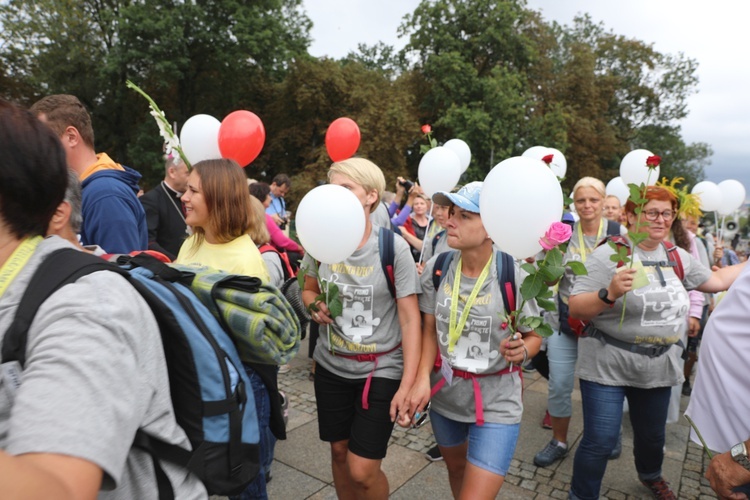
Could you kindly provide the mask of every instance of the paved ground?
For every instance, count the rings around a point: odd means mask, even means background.
[[[277,444],[269,492],[270,499],[335,499],[330,463],[329,446],[318,439],[313,385],[308,379],[310,360],[306,357],[308,341],[304,341],[300,354],[293,362],[291,372],[279,375],[280,387],[290,399],[288,439]],[[576,390],[574,394],[574,413],[569,433],[572,452],[565,459],[547,468],[535,467],[533,457],[551,438],[551,431],[542,429],[540,423],[546,408],[547,382],[535,374],[525,374],[524,413],[520,436],[513,462],[498,498],[509,499],[566,499],[570,483],[574,454],[581,437],[582,428],[580,393]],[[430,463],[422,454],[433,445],[430,426],[426,424],[422,429],[406,431],[396,426],[383,467],[389,481],[392,498],[406,500],[451,498],[444,462]],[[716,498],[703,475],[707,463],[699,446],[689,443],[687,423],[681,422],[667,425],[666,455],[663,470],[680,500]],[[632,458],[632,430],[627,422],[624,428],[622,457],[609,463],[602,488],[602,498],[622,500],[651,498],[648,490],[638,482]],[[688,398],[682,397],[683,410]]]

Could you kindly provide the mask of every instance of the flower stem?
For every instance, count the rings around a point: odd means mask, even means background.
[[[640,202],[638,206],[640,210],[637,215],[635,229],[634,233],[639,233],[641,226],[641,214],[646,202]],[[620,319],[619,328],[621,329],[624,321],[626,308],[627,292],[623,297],[621,318]],[[648,170],[647,180],[641,194],[641,199],[645,199],[650,179],[653,169],[649,167]],[[632,248],[628,269],[632,269],[634,264],[635,248]]]
[[[702,445],[704,450],[709,458],[709,459],[713,459],[712,453],[708,448],[697,426],[686,413],[684,416],[692,428],[694,430]]]

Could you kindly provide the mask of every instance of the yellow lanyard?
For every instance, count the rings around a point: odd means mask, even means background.
[[[479,292],[489,273],[493,257],[491,256],[478,278],[461,314],[460,318],[457,323],[457,316],[461,274],[462,268],[462,257],[458,260],[452,293],[452,298],[449,322],[449,339],[448,352],[452,353],[468,318],[470,310],[474,303]]]
[[[39,235],[34,237],[25,239],[14,251],[9,258],[0,269],[0,297],[4,294],[10,284],[20,271],[26,264],[33,254],[36,248],[43,238]]]
[[[579,220],[578,227],[578,235],[581,258],[581,261],[585,264],[587,255],[586,251],[589,250],[589,254],[594,249],[586,247],[580,221]],[[600,241],[604,223],[601,218],[599,228],[597,234],[595,245]]]

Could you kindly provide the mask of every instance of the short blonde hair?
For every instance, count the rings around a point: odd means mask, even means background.
[[[376,210],[386,186],[385,178],[381,169],[371,161],[363,158],[351,158],[340,162],[336,162],[331,165],[328,174],[329,181],[333,173],[337,173],[347,177],[364,188],[368,193],[373,190],[377,190],[377,200],[370,208],[371,213]]]
[[[579,188],[587,187],[595,190],[601,195],[602,199],[606,198],[606,189],[604,183],[600,180],[596,178],[587,176],[580,179],[574,186],[570,196],[575,197],[575,194]]]
[[[270,234],[266,224],[265,209],[261,201],[252,195],[248,195],[250,198],[251,214],[250,218],[251,222],[251,226],[248,233],[253,241],[258,246],[260,246],[270,242]]]

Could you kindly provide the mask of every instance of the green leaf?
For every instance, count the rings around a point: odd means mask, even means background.
[[[328,285],[327,294],[329,302],[337,300],[340,300],[340,293],[339,288],[337,284],[332,282],[328,282]]]
[[[343,309],[342,302],[337,298],[330,301],[328,305],[329,310],[331,318],[335,318],[341,316]]]
[[[301,291],[302,290],[304,290],[305,281],[305,277],[309,268],[306,266],[301,266],[299,270],[296,278]]]
[[[587,275],[587,270],[585,266],[582,262],[574,261],[570,261],[567,265],[573,272],[576,276]]]
[[[552,298],[554,294],[553,289],[552,287],[546,287],[548,288],[543,288],[541,292],[537,295],[537,299],[541,298],[543,299],[547,299]]]
[[[561,266],[548,266],[545,270],[551,275],[552,279],[548,281],[555,281],[560,278],[562,277],[565,272],[565,267]]]
[[[563,259],[563,255],[559,248],[556,247],[548,251],[546,258],[547,265],[551,266],[558,267],[562,266]]]
[[[530,275],[535,273],[536,271],[537,273],[537,268],[531,264],[527,263],[523,263],[520,267]]]
[[[553,312],[557,309],[556,304],[554,301],[549,300],[542,298],[538,297],[537,296],[536,301],[539,307],[547,311]]]
[[[521,287],[521,291],[522,297],[526,300],[530,300],[536,297],[541,290],[544,286],[544,282],[542,277],[540,273],[535,273],[535,274],[527,276],[524,280]]]
[[[550,325],[546,323],[542,323],[544,324],[539,325],[534,331],[541,336],[547,338],[545,337],[550,337],[554,332]]]
[[[430,145],[422,144],[420,146],[420,153],[424,155],[426,153],[431,149]]]

